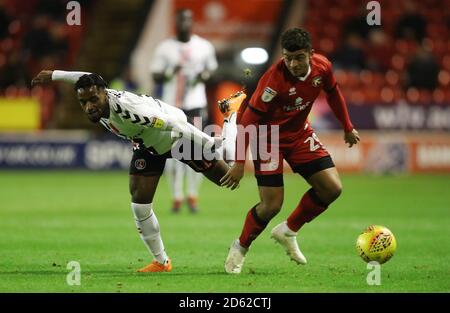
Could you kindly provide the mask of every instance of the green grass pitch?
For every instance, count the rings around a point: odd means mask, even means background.
[[[224,273],[223,265],[231,241],[239,235],[246,213],[258,200],[255,181],[252,175],[245,176],[238,191],[220,189],[205,180],[202,185],[199,214],[192,215],[186,209],[177,215],[170,213],[167,181],[162,179],[154,202],[167,252],[172,259],[174,268],[171,273],[139,274],[134,271],[151,260],[136,231],[129,203],[127,172],[49,172],[2,171],[0,175],[0,292],[443,292],[450,292],[450,176],[389,176],[343,175],[344,193],[328,211],[302,229],[298,237],[301,248],[309,262],[306,266],[297,265],[288,259],[281,248],[269,239],[270,228],[286,218],[308,187],[299,176],[285,174],[285,201],[281,212],[254,243],[248,254],[242,275],[232,276]],[[356,253],[355,242],[360,232],[371,223],[385,225],[393,231],[398,241],[397,251],[393,258],[381,267],[381,286],[369,286],[365,278],[370,271]],[[70,286],[66,284],[67,263],[73,260],[81,264],[81,286]]]

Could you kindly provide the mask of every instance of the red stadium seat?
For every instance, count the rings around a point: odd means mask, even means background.
[[[364,104],[364,103],[366,100],[365,95],[361,90],[357,89],[355,90],[350,91],[349,95],[350,97],[350,102],[351,102],[357,105],[360,104]]]
[[[406,98],[409,102],[413,103],[417,103],[418,102],[420,98],[420,94],[418,89],[413,87],[411,87],[407,89],[406,94]]]
[[[392,55],[391,62],[393,69],[400,71],[403,71],[405,67],[405,63],[406,63],[405,57],[399,54]]]
[[[441,70],[438,75],[438,81],[441,87],[448,88],[448,86],[450,82],[450,74],[449,72],[445,70]]]
[[[334,50],[335,49],[335,45],[333,41],[331,39],[327,38],[322,38],[324,39],[320,39],[319,44],[319,48],[321,52],[327,55],[331,54]]]
[[[393,86],[397,86],[399,84],[400,78],[397,72],[396,72],[392,70],[388,70],[385,75],[385,82],[389,85]]]
[[[363,70],[359,73],[359,77],[362,84],[367,85],[372,85],[373,83],[373,75],[372,71],[367,70]]]
[[[386,82],[383,74],[376,72],[374,72],[373,79],[373,84],[379,88],[381,88],[386,85]]]
[[[381,89],[376,86],[371,85],[367,85],[363,87],[364,92],[365,100],[366,101],[371,104],[377,104],[380,100]]]
[[[0,68],[6,64],[6,59],[7,61],[5,54],[2,54],[0,51]]]
[[[341,86],[346,86],[348,81],[348,77],[347,73],[343,70],[335,70],[334,73],[337,83]]]
[[[432,102],[433,96],[431,91],[427,90],[419,90],[419,102],[422,104],[431,104]]]
[[[444,90],[441,89],[437,89],[433,91],[433,95],[432,95],[434,103],[441,103],[445,102],[446,98]]]
[[[380,92],[380,98],[383,103],[393,103],[395,100],[395,93],[393,88],[391,87],[383,87]]]
[[[443,68],[447,70],[450,70],[450,55],[446,55],[442,58],[442,62],[441,63]]]
[[[359,75],[353,72],[348,72],[347,79],[348,77],[347,83],[348,87],[353,88],[359,86],[361,82],[360,83]]]

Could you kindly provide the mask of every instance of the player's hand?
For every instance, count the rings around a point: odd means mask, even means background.
[[[350,132],[346,132],[344,136],[345,143],[347,143],[348,144],[350,148],[355,144],[357,144],[360,140],[360,138],[358,132],[354,129]]]
[[[47,84],[51,82],[52,80],[52,76],[53,70],[42,70],[36,77],[32,79],[31,86],[34,86],[40,84]]]
[[[244,174],[244,168],[245,164],[236,162],[220,180],[221,186],[229,188],[231,187],[231,191],[232,190],[236,189],[239,185],[239,183],[242,178]]]

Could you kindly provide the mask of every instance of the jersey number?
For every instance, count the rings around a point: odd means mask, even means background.
[[[305,140],[304,143],[307,143],[309,140],[310,147],[310,151],[315,151],[321,147],[322,145],[317,136],[315,133],[311,133],[313,134]],[[317,145],[316,143],[317,141]]]

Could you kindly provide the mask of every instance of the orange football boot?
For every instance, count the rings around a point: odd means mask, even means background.
[[[154,259],[151,263],[144,267],[138,270],[137,271],[137,272],[144,273],[148,273],[165,272],[169,272],[172,270],[172,266],[170,258],[169,258],[165,264],[162,264],[155,260]]]
[[[219,110],[220,110],[224,117],[226,119],[230,118],[233,113],[238,112],[239,108],[246,98],[248,96],[242,91],[238,91],[238,92],[230,96],[229,98],[218,101]]]

